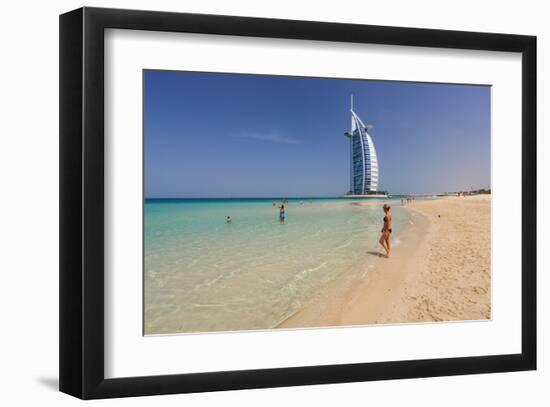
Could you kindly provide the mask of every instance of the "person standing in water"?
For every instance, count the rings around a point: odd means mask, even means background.
[[[279,208],[280,210],[279,219],[282,224],[286,223],[285,222],[285,218],[286,216],[285,207],[283,203]]]
[[[232,220],[230,216],[227,216],[226,223],[228,224],[232,224]]]
[[[384,203],[383,208],[385,215],[382,222],[384,222],[380,237],[379,242],[386,251],[386,257],[390,257],[391,248],[390,247],[390,236],[392,231],[391,226],[392,217],[390,211],[390,206]]]

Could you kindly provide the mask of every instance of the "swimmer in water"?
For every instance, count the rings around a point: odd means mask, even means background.
[[[279,208],[280,210],[279,219],[282,224],[286,223],[285,222],[285,220],[286,214],[284,204],[282,204]]]
[[[231,224],[232,222],[232,220],[230,216],[227,216],[226,222],[227,224]]]

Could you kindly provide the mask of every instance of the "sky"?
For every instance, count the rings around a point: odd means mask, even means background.
[[[350,95],[354,94],[354,110],[364,122],[373,126],[370,132],[376,148],[379,162],[379,189],[394,194],[426,193],[457,191],[490,187],[490,112],[491,88],[486,86],[252,75],[146,70],[144,74],[144,192],[146,198],[283,197],[326,197],[342,195],[349,190],[350,143],[343,133],[350,130]]]

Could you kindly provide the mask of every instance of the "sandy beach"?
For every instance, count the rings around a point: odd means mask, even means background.
[[[450,197],[409,203],[405,207],[413,213],[414,221],[400,236],[401,243],[393,249],[391,257],[387,259],[377,252],[365,248],[365,255],[379,257],[376,263],[372,268],[356,274],[351,280],[338,282],[319,295],[299,311],[278,325],[279,328],[315,327],[464,320],[482,320],[491,318],[490,230],[491,220],[491,195],[478,195],[469,197]]]

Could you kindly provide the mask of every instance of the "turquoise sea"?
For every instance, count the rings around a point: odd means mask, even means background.
[[[378,242],[383,217],[382,204],[389,203],[392,207],[392,243],[398,246],[400,232],[412,222],[411,213],[400,206],[400,202],[388,200],[318,199],[290,199],[286,207],[286,224],[280,224],[278,217],[279,210],[270,199],[147,199],[144,204],[144,318],[145,334],[157,334],[265,329],[273,327],[297,311],[325,287],[337,280],[366,272],[378,258],[376,252],[383,252]],[[226,216],[231,216],[233,224],[226,224]],[[282,202],[276,199],[277,206]]]

